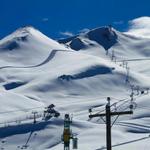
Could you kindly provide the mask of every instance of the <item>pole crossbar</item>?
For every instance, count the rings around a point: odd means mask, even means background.
[[[111,112],[110,115],[113,116],[118,115],[122,115],[133,114],[133,111],[127,111],[123,112]],[[102,117],[106,116],[106,113],[102,114],[95,114],[89,115],[89,118],[100,117]]]

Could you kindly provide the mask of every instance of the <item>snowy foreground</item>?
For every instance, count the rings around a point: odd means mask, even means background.
[[[57,42],[47,37],[37,30],[31,27],[27,27],[19,29],[10,35],[0,41],[0,106],[0,140],[1,138],[0,148],[8,150],[24,149],[23,145],[27,145],[26,149],[33,150],[63,150],[63,145],[61,141],[61,136],[63,132],[63,122],[64,114],[68,113],[73,115],[72,132],[78,135],[79,143],[79,150],[105,150],[105,132],[105,124],[100,118],[88,119],[88,109],[93,107],[93,113],[104,110],[107,97],[111,97],[111,104],[116,103],[116,107],[112,107],[112,111],[118,110],[121,111],[129,110],[130,100],[130,96],[133,88],[134,96],[134,114],[130,115],[120,116],[112,128],[112,140],[113,150],[148,150],[150,146],[150,97],[149,93],[150,83],[150,39],[146,38],[140,38],[127,33],[121,33],[108,27],[97,28],[85,33],[66,39],[61,40]],[[53,118],[47,121],[42,120],[42,113],[45,107],[50,104],[55,104],[55,109],[61,113],[60,118]],[[37,111],[39,115],[36,124],[33,124],[33,111]],[[111,121],[115,120],[114,116]]]

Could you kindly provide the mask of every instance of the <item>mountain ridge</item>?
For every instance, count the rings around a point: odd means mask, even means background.
[[[63,121],[65,113],[74,114],[72,128],[79,138],[79,150],[90,150],[103,148],[105,144],[105,124],[99,119],[89,120],[87,112],[89,108],[93,108],[96,113],[102,110],[104,111],[107,97],[111,97],[111,104],[115,104],[113,110],[117,109],[122,110],[129,110],[131,102],[131,94],[133,94],[134,114],[130,116],[119,117],[118,121],[113,128],[113,138],[114,150],[120,150],[120,145],[117,143],[123,143],[129,140],[132,141],[137,138],[146,137],[149,133],[149,108],[150,104],[148,90],[150,86],[150,69],[149,62],[150,50],[149,52],[150,43],[149,39],[137,38],[127,35],[109,27],[103,27],[91,30],[91,31],[77,35],[60,43],[47,37],[37,30],[31,27],[27,27],[19,29],[0,41],[0,94],[1,105],[0,106],[1,112],[0,116],[2,136],[0,137],[8,142],[3,146],[9,150],[16,149],[24,147],[24,143],[29,139],[29,141],[27,149],[46,150],[62,150],[61,137],[63,130]],[[46,107],[51,104],[55,105],[60,114],[60,118],[51,118],[51,120],[43,120],[43,113]],[[136,143],[132,142],[128,146],[128,150],[137,150],[137,146],[144,146],[146,142]],[[33,113],[35,110],[38,114],[37,123],[33,125]],[[122,144],[122,150],[126,150],[127,148]],[[6,133],[11,131],[11,135]]]

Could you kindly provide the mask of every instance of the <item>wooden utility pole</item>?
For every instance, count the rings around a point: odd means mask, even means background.
[[[108,102],[105,108],[106,108],[106,113],[102,114],[91,114],[90,113],[89,118],[100,117],[104,117],[105,115],[106,119],[106,142],[107,150],[112,150],[111,141],[111,126],[112,128],[111,121],[111,116],[125,115],[132,114],[133,114],[133,111],[132,110],[128,111],[124,111],[120,112],[122,111],[116,112],[118,111],[114,112],[111,112],[110,99],[110,97],[108,97],[107,100]],[[91,113],[91,110],[90,111]]]

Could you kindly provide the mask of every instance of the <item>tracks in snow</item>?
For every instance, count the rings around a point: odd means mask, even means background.
[[[60,51],[61,52],[73,52],[71,51],[67,50],[69,51],[65,50],[52,50],[49,55],[44,61],[39,64],[30,66],[6,66],[0,67],[0,69],[14,68],[18,69],[17,68],[24,69],[28,68],[26,69],[30,68],[33,68],[41,66],[47,63],[53,59],[55,57],[56,53]]]

